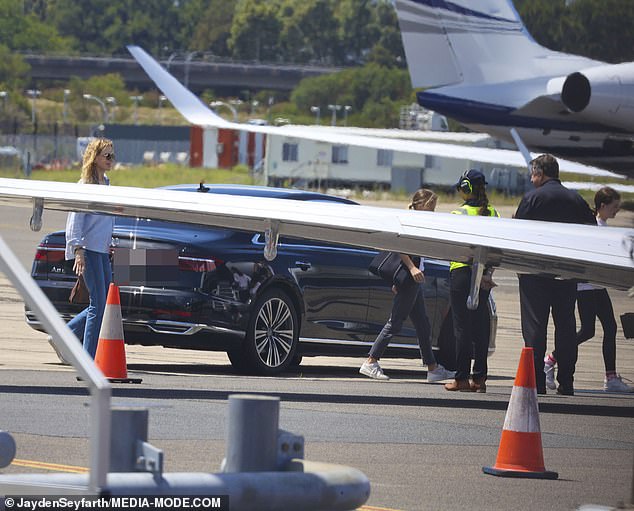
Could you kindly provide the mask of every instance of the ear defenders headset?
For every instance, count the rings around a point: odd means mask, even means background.
[[[460,179],[459,183],[457,188],[467,195],[469,195],[473,192],[473,188],[471,183],[468,177],[467,176],[468,171],[463,174],[463,175]]]

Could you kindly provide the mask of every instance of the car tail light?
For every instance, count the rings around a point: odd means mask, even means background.
[[[43,261],[52,264],[64,262],[65,258],[65,245],[50,244],[50,245],[45,244],[43,245],[38,245],[35,256],[35,261]]]
[[[179,265],[179,270],[183,271],[200,272],[210,272],[215,270],[218,265],[219,265],[223,262],[217,259],[182,255],[178,257]]]

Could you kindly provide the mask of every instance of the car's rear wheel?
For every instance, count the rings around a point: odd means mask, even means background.
[[[243,354],[250,370],[258,374],[273,375],[284,371],[291,363],[294,357],[297,346],[299,333],[299,320],[294,304],[288,295],[279,289],[271,289],[258,298],[254,305],[248,327],[247,334],[243,347]]]

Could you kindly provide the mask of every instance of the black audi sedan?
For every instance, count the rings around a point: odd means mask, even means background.
[[[119,285],[125,341],[129,344],[159,345],[171,348],[225,351],[235,369],[263,375],[274,375],[300,363],[303,356],[329,355],[364,357],[390,314],[393,292],[388,284],[368,271],[368,266],[377,251],[306,239],[280,238],[276,259],[268,262],[264,257],[265,234],[139,218],[118,217],[113,236],[113,260],[114,282]],[[69,303],[69,294],[75,280],[71,263],[64,260],[65,236],[62,230],[45,236],[37,248],[31,274],[66,321],[83,308]],[[438,361],[451,370],[454,365],[455,344],[449,306],[449,266],[447,262],[426,259],[424,292]],[[201,185],[174,185],[168,189],[195,193],[266,197],[284,200],[337,202],[357,206],[352,200],[309,191],[241,185]],[[384,357],[420,358],[414,327],[408,320],[399,336],[395,336]],[[493,299],[489,301],[491,351],[494,347],[497,320]],[[26,305],[26,320],[33,328],[42,329],[39,320]]]

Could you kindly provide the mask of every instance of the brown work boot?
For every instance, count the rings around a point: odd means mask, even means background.
[[[453,380],[455,381],[445,384],[444,386],[446,390],[451,391],[471,392],[473,391],[469,382],[469,380]]]
[[[470,384],[472,392],[473,391],[479,393],[486,393],[486,377],[481,377],[479,378],[473,378],[473,379]]]

